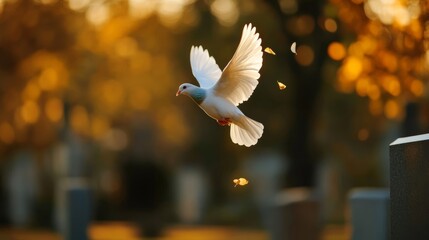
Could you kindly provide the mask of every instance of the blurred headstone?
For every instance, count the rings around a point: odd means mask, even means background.
[[[29,151],[23,150],[19,150],[10,160],[10,164],[7,165],[4,175],[5,187],[7,191],[7,197],[8,195],[7,204],[8,216],[9,220],[14,227],[27,227],[31,224],[38,187],[35,159]]]
[[[264,225],[268,230],[272,229],[274,224],[273,220],[272,203],[277,193],[281,190],[285,171],[286,173],[287,162],[284,156],[279,153],[272,150],[265,150],[252,155],[250,158],[243,162],[243,169],[246,175],[250,180],[253,197],[259,209],[262,219]]]
[[[169,195],[168,173],[161,164],[154,159],[149,158],[145,159],[132,156],[130,158],[122,162],[121,170],[122,172],[122,189],[124,193],[123,204],[123,212],[128,220],[138,222],[143,237],[157,237],[163,234],[163,232],[165,225],[165,215],[166,205]]]
[[[429,134],[425,134],[402,138],[399,138],[390,145],[390,187],[391,209],[391,240],[408,239],[418,240],[429,239],[429,223],[428,219],[429,213]]]
[[[175,182],[176,186],[176,197],[177,205],[176,211],[178,215],[179,219],[182,223],[191,224],[200,223],[203,217],[204,211],[207,204],[208,187],[206,178],[204,176],[203,172],[200,168],[191,166],[183,166],[178,169]]]
[[[345,178],[344,173],[345,172],[335,159],[331,158],[326,158],[318,165],[316,175],[316,189],[317,194],[320,198],[320,206],[321,222],[338,222],[343,221],[344,217],[344,204],[345,188],[343,179]]]
[[[277,195],[274,204],[274,215],[275,223],[274,230],[272,233],[271,239],[276,240],[318,240],[321,236],[320,205],[318,200],[311,189],[307,188],[293,188],[284,190]]]
[[[352,240],[386,240],[390,239],[389,205],[390,201],[389,196],[389,189],[384,189],[358,188],[352,190],[349,195],[349,200],[351,211]]]
[[[60,231],[65,240],[88,240],[88,229],[91,218],[91,190],[84,178],[69,178],[63,180],[60,185],[59,193],[60,195],[58,199],[60,201],[57,206],[61,208],[60,221]]]
[[[53,217],[55,227],[58,231],[63,233],[65,228],[67,225],[66,221],[67,217],[66,217],[68,209],[66,205],[66,190],[64,190],[64,183],[70,182],[70,179],[80,179],[86,179],[89,171],[88,150],[88,146],[81,137],[74,133],[66,127],[63,129],[62,138],[64,139],[56,144],[53,149],[53,165],[55,192],[55,209]]]

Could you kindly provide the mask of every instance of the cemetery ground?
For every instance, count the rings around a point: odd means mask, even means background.
[[[267,232],[263,230],[247,229],[213,226],[173,226],[168,228],[162,237],[150,238],[152,240],[200,240],[203,235],[205,240],[268,240],[270,239]],[[147,239],[140,236],[136,226],[128,222],[107,222],[103,223],[96,223],[91,225],[89,231],[89,240],[142,240]],[[21,230],[16,229],[0,228],[0,239],[5,240],[13,240],[17,239],[28,240],[62,240],[63,238],[57,233],[47,230],[33,230],[29,229]],[[350,239],[350,228],[346,225],[328,225],[323,228],[322,235],[320,240],[346,240]]]

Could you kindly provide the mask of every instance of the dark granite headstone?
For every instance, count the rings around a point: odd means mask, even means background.
[[[391,240],[397,240],[409,239],[418,240],[425,240],[429,239],[429,134],[424,134],[403,138],[399,138],[390,145],[390,187],[391,209]]]

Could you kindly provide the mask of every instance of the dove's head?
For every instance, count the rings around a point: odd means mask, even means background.
[[[184,95],[191,96],[191,95],[198,87],[192,84],[188,83],[184,83],[180,85],[178,90],[176,94],[176,96],[183,94]]]
[[[185,83],[180,85],[176,95],[177,96],[182,94],[187,96],[194,100],[197,104],[199,104],[203,102],[206,97],[206,90],[204,89],[189,83]]]

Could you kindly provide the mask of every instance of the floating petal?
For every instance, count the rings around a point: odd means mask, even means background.
[[[296,42],[293,42],[291,46],[291,50],[294,54],[298,54],[296,52]]]
[[[277,81],[278,85],[280,90],[282,90],[286,89],[286,85],[281,82]]]
[[[239,181],[239,179],[234,179],[233,182],[235,183],[234,187],[236,187],[238,185]]]
[[[243,178],[238,178],[240,179],[234,179],[233,181],[235,184],[234,188],[235,187],[238,185],[242,186],[247,185],[249,181],[247,179]]]
[[[271,48],[267,47],[264,49],[265,52],[273,55],[277,55],[276,54]]]
[[[239,178],[238,180],[239,180],[238,184],[242,186],[246,185],[246,183],[247,185],[249,181],[247,179],[243,178]]]

